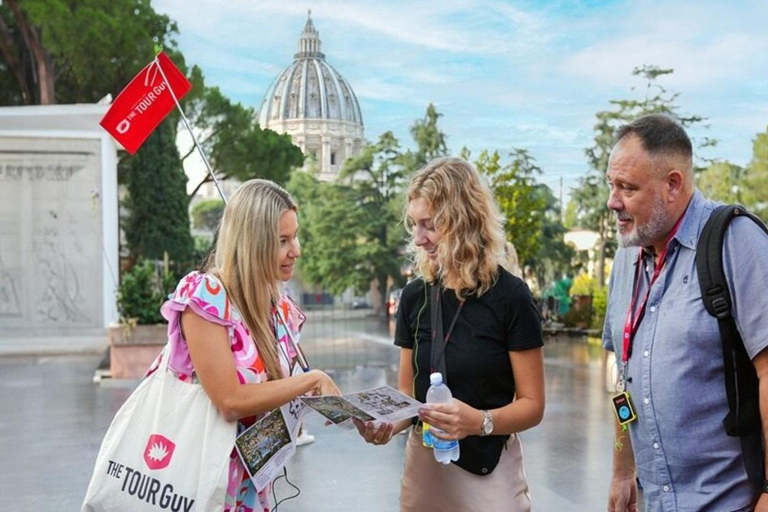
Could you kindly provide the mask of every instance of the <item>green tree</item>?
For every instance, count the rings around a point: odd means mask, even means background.
[[[567,230],[560,221],[560,213],[559,202],[555,197],[550,188],[544,184],[537,184],[534,193],[541,198],[543,205],[541,218],[542,222],[540,243],[536,252],[525,263],[526,267],[532,269],[536,277],[538,289],[543,290],[551,283],[571,273],[575,252],[573,248],[564,242],[564,236]]]
[[[190,101],[187,114],[196,131],[200,133],[199,141],[218,179],[233,178],[241,182],[254,178],[270,179],[282,185],[287,183],[292,170],[303,165],[304,156],[299,148],[293,144],[289,135],[277,133],[268,129],[263,129],[258,125],[254,110],[233,102],[224,96],[217,87],[205,87],[199,96]],[[195,194],[203,184],[212,181],[210,174],[206,174],[205,178],[197,184],[190,196]],[[196,150],[192,146],[182,160],[186,159]]]
[[[335,294],[340,294],[350,287],[363,291],[370,283],[366,276],[356,271],[360,267],[362,239],[360,231],[361,220],[355,204],[354,192],[350,187],[334,183],[321,182],[311,173],[297,172],[292,174],[287,187],[299,205],[299,222],[301,231],[300,235],[303,255],[298,262],[300,274],[303,279]]]
[[[172,120],[166,119],[147,140],[137,153],[127,161],[125,175],[127,194],[123,204],[129,212],[122,224],[130,254],[134,258],[162,259],[164,251],[168,252],[170,259],[183,267],[191,262],[194,246],[190,231],[186,185],[187,178],[182,171],[175,141],[175,132]]]
[[[544,197],[536,192],[537,188],[536,177],[542,172],[531,155],[525,149],[515,148],[507,156],[511,159],[506,163],[502,162],[502,158],[497,150],[490,154],[486,149],[480,153],[474,164],[478,172],[486,176],[502,214],[506,218],[505,229],[507,239],[515,246],[520,261],[524,263],[530,260],[538,251],[541,245],[541,235],[543,220],[543,212],[546,205]]]
[[[198,229],[204,229],[213,232],[218,228],[224,210],[225,204],[221,199],[207,199],[199,202],[193,206],[191,211],[193,222],[193,226]]]
[[[743,186],[742,179],[745,173],[745,169],[735,164],[725,161],[713,163],[697,176],[697,186],[706,197],[727,203],[741,203],[741,187]]]
[[[377,304],[385,314],[383,305],[389,278],[401,283],[402,249],[405,233],[399,221],[402,209],[401,191],[404,185],[403,171],[400,162],[399,142],[390,132],[385,132],[377,143],[366,147],[359,156],[347,160],[336,182],[324,183],[307,173],[294,173],[287,186],[299,203],[300,221],[302,228],[302,242],[305,255],[299,262],[302,277],[338,295],[351,286],[359,292],[365,292],[375,279],[383,302]]]
[[[670,91],[658,82],[659,78],[673,73],[674,69],[663,69],[656,66],[644,65],[634,69],[633,75],[642,77],[645,81],[644,96],[638,99],[611,100],[612,109],[596,113],[593,144],[585,150],[589,166],[589,170],[572,192],[572,200],[577,208],[577,222],[582,226],[598,233],[600,238],[598,245],[597,268],[597,277],[600,288],[605,284],[605,258],[615,250],[615,243],[613,215],[606,206],[609,192],[605,177],[609,156],[614,143],[614,132],[619,126],[645,114],[656,113],[664,113],[675,117],[686,128],[702,123],[706,119],[699,116],[682,114],[677,103],[679,93]],[[698,149],[716,145],[716,140],[706,137],[693,142]],[[708,163],[708,161],[700,158],[699,162]]]
[[[407,178],[423,167],[429,162],[435,158],[447,156],[446,136],[437,125],[442,114],[438,112],[435,106],[430,103],[423,118],[415,121],[409,130],[416,145],[414,150],[409,149],[402,153],[398,160],[404,174]]]
[[[448,155],[448,150],[446,144],[446,135],[442,132],[438,126],[438,121],[442,114],[438,112],[434,105],[430,103],[427,108],[424,118],[416,120],[409,130],[417,146],[416,151],[412,153],[414,168],[420,168],[433,159]]]
[[[175,52],[176,44],[173,38],[177,32],[177,25],[166,16],[156,13],[147,0],[4,0],[0,5],[0,75],[4,75],[0,81],[4,87],[0,87],[0,104],[9,105],[95,102],[108,93],[117,94],[153,57],[153,44],[164,45],[177,65],[185,70],[182,56]]]
[[[741,196],[739,199],[743,198],[744,204],[753,211],[765,221],[768,221],[768,127],[765,132],[757,134],[753,142],[753,156],[747,168],[744,183],[739,189]]]
[[[445,136],[438,127],[439,114],[433,105],[429,105],[423,119],[416,120],[410,130],[416,145],[416,149],[402,152],[398,141],[390,131],[382,134],[376,143],[366,146],[361,154],[346,161],[336,181],[331,183],[320,182],[310,173],[293,173],[287,186],[299,203],[299,220],[302,226],[302,243],[304,255],[299,261],[299,267],[303,278],[332,292],[338,294],[351,287],[364,293],[375,280],[382,302],[377,305],[385,316],[384,302],[389,280],[401,285],[404,279],[401,273],[405,262],[403,251],[406,234],[401,222],[403,203],[402,194],[411,173],[436,157],[446,155]]]
[[[402,249],[405,233],[400,222],[402,200],[400,194],[405,185],[405,181],[398,141],[390,131],[381,135],[378,142],[363,149],[361,154],[348,160],[339,175],[338,180],[349,187],[356,218],[359,220],[357,239],[359,243],[357,253],[359,260],[353,271],[360,283],[369,283],[376,279],[381,301],[381,313],[386,314],[384,306],[389,278],[396,280],[401,279]]]

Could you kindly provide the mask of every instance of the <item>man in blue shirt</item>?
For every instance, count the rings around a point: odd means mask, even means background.
[[[608,165],[607,178],[611,191],[607,205],[616,215],[620,247],[614,260],[603,338],[604,348],[615,352],[620,371],[619,389],[626,389],[638,418],[623,427],[617,424],[608,512],[637,511],[637,476],[642,484],[647,511],[745,511],[768,512],[766,462],[759,453],[760,433],[753,439],[758,445],[746,449],[748,439],[727,436],[722,421],[728,411],[721,340],[717,320],[706,312],[701,296],[696,268],[696,248],[699,235],[716,204],[704,198],[694,185],[691,143],[683,128],[671,117],[656,114],[645,116],[619,129]],[[733,303],[733,315],[760,380],[760,405],[765,443],[768,421],[768,238],[750,219],[735,218],[728,229],[723,250],[725,271]]]

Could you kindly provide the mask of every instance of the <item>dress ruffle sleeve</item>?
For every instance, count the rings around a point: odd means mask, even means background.
[[[237,367],[249,367],[257,360],[256,348],[249,335],[248,331],[228,297],[225,288],[214,275],[193,271],[183,278],[161,308],[161,313],[168,322],[168,336],[173,351],[168,367],[183,379],[191,377],[194,371],[188,348],[181,331],[180,315],[187,307],[207,321],[226,327],[228,331],[228,339]]]

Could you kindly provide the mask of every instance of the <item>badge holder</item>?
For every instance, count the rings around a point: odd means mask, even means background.
[[[618,394],[612,397],[612,403],[619,425],[625,426],[633,421],[637,419],[637,417],[633,409],[630,399],[629,393],[625,391],[620,391]]]

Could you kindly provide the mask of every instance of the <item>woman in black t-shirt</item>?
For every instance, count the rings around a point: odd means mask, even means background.
[[[530,498],[523,468],[522,449],[517,433],[539,424],[544,412],[544,388],[541,323],[539,314],[526,284],[506,270],[505,238],[500,214],[489,189],[469,162],[456,158],[435,159],[413,177],[407,192],[405,222],[411,235],[411,249],[418,278],[407,285],[402,293],[397,316],[395,344],[401,347],[399,389],[425,403],[430,373],[443,366],[447,383],[455,398],[450,404],[424,404],[419,419],[409,437],[401,493],[401,511],[530,511]],[[431,449],[422,445],[422,421],[445,432],[431,432],[438,438],[460,441],[460,459],[446,467],[435,460]],[[397,433],[412,425],[412,421],[376,424],[354,420],[361,435],[371,444],[385,444]],[[439,304],[447,344],[432,354],[432,327],[440,328],[436,317],[432,318],[433,304]]]

